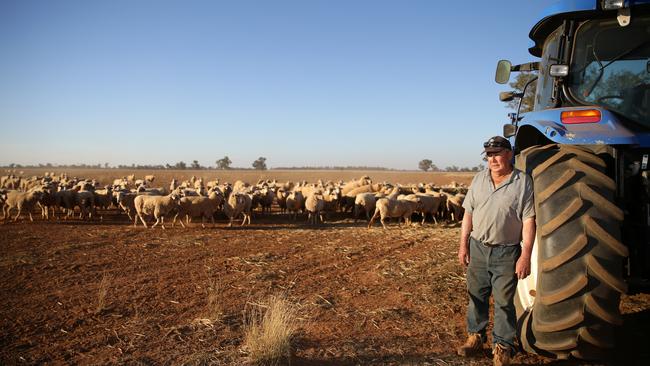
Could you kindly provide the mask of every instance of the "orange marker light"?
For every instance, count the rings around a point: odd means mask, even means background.
[[[593,109],[589,109],[587,110],[583,110],[563,111],[561,114],[561,122],[565,124],[593,123],[600,122],[601,118],[601,111]]]

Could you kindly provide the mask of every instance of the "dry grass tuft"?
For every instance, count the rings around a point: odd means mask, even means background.
[[[110,275],[104,274],[101,281],[99,285],[98,296],[98,301],[97,306],[95,310],[95,314],[101,313],[106,307],[106,298],[108,291],[112,278]]]
[[[221,300],[221,289],[220,284],[216,281],[212,281],[208,289],[208,294],[207,302],[205,310],[205,318],[209,319],[213,322],[219,322],[223,316],[223,308]]]
[[[265,304],[253,306],[244,312],[244,347],[248,352],[251,362],[255,364],[270,365],[289,364],[291,360],[292,348],[291,344],[298,327],[297,308],[281,296],[271,296]]]

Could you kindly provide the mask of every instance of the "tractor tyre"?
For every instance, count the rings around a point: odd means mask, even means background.
[[[534,146],[522,151],[516,158],[516,167],[533,176],[537,231],[533,255],[531,277],[519,282],[515,301],[518,323],[518,340],[525,351],[561,359],[572,357],[589,360],[602,359],[614,346],[614,327],[623,324],[619,309],[620,294],[628,290],[623,278],[623,259],[628,256],[628,249],[620,242],[620,225],[624,218],[623,211],[613,203],[616,186],[614,181],[604,174],[606,163],[591,151],[572,145],[551,144],[543,146]]]

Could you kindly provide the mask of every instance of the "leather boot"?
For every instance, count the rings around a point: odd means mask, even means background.
[[[461,356],[465,357],[477,354],[481,351],[483,347],[483,343],[484,343],[482,338],[479,334],[475,333],[470,333],[465,343],[457,349],[457,354]]]
[[[496,343],[493,352],[493,366],[510,366],[511,350],[509,347]]]

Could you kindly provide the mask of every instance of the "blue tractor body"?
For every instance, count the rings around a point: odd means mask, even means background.
[[[534,181],[537,233],[533,256],[534,275],[519,282],[515,299],[520,344],[525,351],[558,358],[603,359],[615,348],[615,328],[623,323],[619,308],[620,294],[635,292],[648,292],[650,284],[650,0],[567,0],[547,8],[530,32],[532,44],[528,52],[538,60],[517,65],[503,59],[497,64],[496,81],[502,84],[508,83],[512,72],[528,72],[525,85],[514,91],[501,93],[500,100],[505,102],[518,101],[517,112],[509,114],[510,122],[504,125],[503,134],[510,139],[514,148],[516,167],[530,174]],[[525,103],[528,110],[524,113],[520,110]]]

